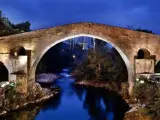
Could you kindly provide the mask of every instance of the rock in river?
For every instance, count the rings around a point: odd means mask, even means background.
[[[42,73],[44,74],[40,74],[36,76],[36,78],[37,82],[42,83],[51,83],[57,79],[58,77],[59,79],[59,76],[55,74],[49,73]]]

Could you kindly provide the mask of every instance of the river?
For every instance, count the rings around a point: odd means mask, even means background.
[[[52,85],[57,86],[61,87],[61,93],[55,97],[51,99],[44,104],[39,107],[34,106],[14,112],[11,114],[5,117],[5,119],[10,120],[61,120],[112,120],[123,120],[124,114],[128,109],[128,105],[125,102],[121,97],[121,96],[114,92],[110,92],[105,90],[106,89],[100,88],[84,87],[76,85],[73,84],[74,80],[73,78],[67,77],[64,77],[57,79],[55,83]]]

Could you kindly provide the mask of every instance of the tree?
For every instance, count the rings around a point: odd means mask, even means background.
[[[134,85],[131,97],[134,101],[136,99],[141,105],[144,104],[145,104],[145,107],[141,108],[141,112],[144,114],[148,115],[154,120],[159,120],[160,110],[160,84],[158,83],[153,82],[149,81],[148,82],[146,78],[142,76],[140,79],[145,81],[145,83],[143,84],[138,83],[140,82],[135,82]]]
[[[153,34],[155,33],[151,30],[145,29],[140,28],[142,27],[136,28],[135,28],[132,26],[127,26],[128,29],[137,31],[149,33]]]
[[[0,11],[0,36],[5,36],[19,33],[23,32],[27,32],[30,31],[30,25],[31,25],[29,21],[24,22],[16,24],[14,24],[3,14],[1,10]]]
[[[107,43],[103,41],[97,40],[96,41],[96,45],[95,49],[92,48],[88,50],[88,54],[86,60],[82,62],[82,64],[77,67],[73,73],[77,74],[81,74],[80,79],[81,77],[81,80],[90,80],[103,81],[107,81],[114,80],[116,81],[122,77],[119,76],[123,75],[124,69],[126,69],[126,68],[122,59],[116,51],[116,50],[113,49],[112,52],[114,53],[110,53],[108,49],[108,47],[106,47]],[[127,72],[124,73],[127,74]],[[126,77],[125,75],[124,77]],[[119,81],[121,81],[120,79]]]
[[[139,28],[135,30],[138,31],[143,32],[155,34],[150,30],[144,29]]]
[[[30,25],[31,25],[29,21],[27,21],[25,22],[20,23],[16,24],[12,24],[12,28],[15,29],[17,29],[21,32],[26,32],[30,31]]]

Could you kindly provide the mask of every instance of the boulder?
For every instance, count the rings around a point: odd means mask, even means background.
[[[54,82],[58,77],[59,79],[59,76],[55,74],[49,73],[42,73],[44,74],[40,74],[36,76],[36,78],[37,82],[44,83],[50,83]]]

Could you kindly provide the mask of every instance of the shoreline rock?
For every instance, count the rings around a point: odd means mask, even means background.
[[[119,93],[120,94],[119,90],[117,90],[119,89],[114,87],[116,86],[111,86],[109,83],[105,82],[89,81],[85,80],[84,81],[80,81],[73,83],[76,85],[80,85],[93,87],[98,88],[104,88],[109,91],[113,91]]]
[[[97,82],[93,81],[95,82],[89,81],[77,81],[79,82],[75,82],[74,84],[87,86],[98,87],[106,88],[106,84],[105,83]]]
[[[48,73],[41,73],[43,74],[36,75],[36,80],[40,83],[52,83],[61,76],[56,75],[58,74]]]
[[[27,100],[29,99],[23,98],[26,99],[24,103],[13,103],[17,105],[15,106],[13,106],[8,109],[8,108],[5,109],[0,112],[0,117],[5,115],[10,112],[15,111],[19,109],[24,108],[28,106],[33,104],[37,104],[42,103],[48,100],[56,95],[58,95],[60,92],[60,90],[55,88],[54,90],[50,91],[47,92],[46,95],[43,96],[39,98],[35,98],[37,97]],[[43,92],[43,89],[40,90]]]

